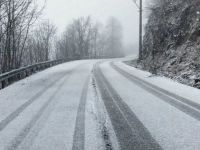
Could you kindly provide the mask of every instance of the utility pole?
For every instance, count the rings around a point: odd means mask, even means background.
[[[143,12],[142,7],[143,9],[142,4],[142,0],[140,0],[140,6],[139,13],[140,11],[139,24],[139,60],[143,59],[142,58],[142,54],[143,44],[142,45],[143,41],[142,35],[143,37],[142,33],[143,34],[142,26],[143,28],[142,23],[143,23],[142,20],[142,16]]]
[[[143,59],[142,58],[142,52],[143,46],[142,41],[143,43],[143,37],[142,39],[143,35],[143,24],[142,26],[143,22],[142,20],[143,16],[143,1],[141,0],[140,1],[138,5],[137,0],[133,0],[133,1],[136,5],[139,10],[139,60]]]

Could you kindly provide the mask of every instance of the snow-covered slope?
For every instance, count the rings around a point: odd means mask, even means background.
[[[144,39],[143,43],[144,45],[143,52],[143,56],[142,67],[146,70],[152,71],[152,69],[156,68],[158,72],[172,78],[176,79],[182,83],[186,84],[200,88],[200,72],[199,74],[200,66],[200,44],[200,14],[199,10],[200,6],[200,0],[165,0],[158,3],[153,7],[148,22],[146,26]]]

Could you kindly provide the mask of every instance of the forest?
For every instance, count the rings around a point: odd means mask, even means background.
[[[122,29],[121,22],[114,17],[110,17],[105,25],[102,23],[93,20],[90,16],[86,17],[82,17],[75,19],[70,23],[66,27],[66,29],[61,35],[57,33],[57,27],[48,19],[40,19],[44,10],[45,6],[39,6],[36,0],[1,0],[0,3],[0,73],[4,73],[19,68],[23,66],[31,65],[39,62],[43,62],[51,60],[70,58],[71,59],[83,59],[104,58],[108,58],[123,57],[122,47],[123,48],[122,36],[123,38]]]

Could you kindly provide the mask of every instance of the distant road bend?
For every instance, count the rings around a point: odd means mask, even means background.
[[[0,91],[0,150],[116,150],[200,150],[200,104],[193,99],[187,98],[183,95],[181,96],[154,83],[142,78],[139,74],[140,70],[134,69],[135,73],[127,70],[120,64],[120,60],[109,60],[105,61],[93,60],[79,60],[65,63],[52,67],[15,83]],[[125,67],[131,68],[129,65]]]

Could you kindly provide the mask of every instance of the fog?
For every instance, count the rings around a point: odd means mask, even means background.
[[[45,10],[44,8],[43,17],[45,19],[49,19],[56,25],[58,29],[58,33],[60,33],[64,30],[67,25],[71,23],[73,19],[83,16],[90,16],[95,20],[97,20],[103,23],[105,23],[110,16],[113,16],[117,18],[121,23],[123,27],[123,31],[124,35],[123,40],[126,46],[130,48],[131,44],[133,48],[137,49],[138,43],[138,10],[134,3],[130,0],[125,0],[127,1],[121,0],[47,0]],[[42,6],[42,4],[44,1],[40,1]]]

